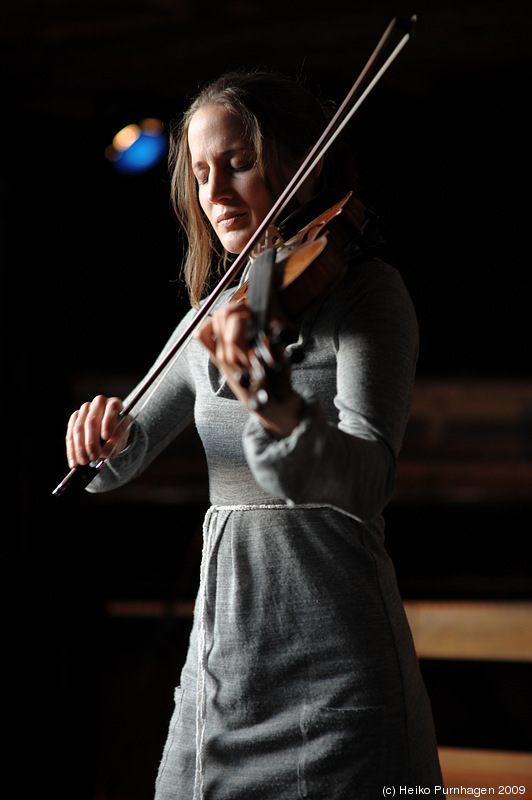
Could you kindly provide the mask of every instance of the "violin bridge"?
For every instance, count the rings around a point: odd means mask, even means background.
[[[260,240],[252,251],[250,257],[252,259],[256,258],[264,250],[272,248],[277,249],[284,246],[284,240],[278,229],[275,225],[270,224],[264,233]]]

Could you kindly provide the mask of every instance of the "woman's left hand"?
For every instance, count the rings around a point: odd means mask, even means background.
[[[249,342],[249,335],[252,313],[246,303],[240,302],[229,304],[207,318],[196,333],[196,337],[209,351],[211,359],[218,369],[225,377],[230,388],[239,401],[247,408],[252,410],[254,391],[245,385],[240,377],[252,371],[253,352]],[[279,438],[287,437],[300,421],[303,403],[288,382],[288,391],[281,402],[270,395],[268,402],[255,411],[264,427]]]

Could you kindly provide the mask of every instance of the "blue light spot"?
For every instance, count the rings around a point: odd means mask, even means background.
[[[114,165],[117,171],[130,174],[142,172],[152,167],[161,160],[166,153],[167,149],[167,140],[165,134],[142,131],[137,139],[126,149],[115,154]]]

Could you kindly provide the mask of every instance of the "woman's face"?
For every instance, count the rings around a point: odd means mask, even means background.
[[[277,199],[266,185],[255,162],[255,153],[245,135],[240,119],[220,104],[209,104],[198,110],[191,119],[188,132],[188,143],[193,171],[198,183],[198,196],[200,205],[224,248],[231,253],[240,254]]]

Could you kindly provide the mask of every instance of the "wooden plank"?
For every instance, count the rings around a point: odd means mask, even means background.
[[[451,418],[488,419],[517,419],[526,413],[532,401],[532,382],[528,380],[485,380],[448,380],[442,381],[418,378],[414,387],[412,403],[412,414],[427,417],[434,420],[447,420]]]
[[[513,797],[528,800],[532,800],[532,754],[527,753],[440,747],[439,752],[440,762],[447,796],[455,796],[466,795],[466,791],[459,793],[459,789],[487,789],[481,796]],[[448,791],[455,788],[456,792]]]
[[[434,601],[406,601],[404,604],[419,658],[468,659],[532,662],[532,603],[504,602]],[[146,618],[178,617],[183,618],[193,617],[194,602],[178,602],[170,603],[154,600],[112,600],[107,605],[107,612],[113,617]]]
[[[474,458],[441,460],[434,458],[420,458],[415,460],[406,456],[399,460],[395,495],[396,499],[404,491],[409,489],[416,490],[418,499],[420,492],[437,490],[441,492],[463,488],[476,490],[480,499],[491,499],[495,496],[503,494],[519,494],[523,499],[532,500],[532,463],[528,461],[486,459],[482,461]]]
[[[405,601],[404,606],[412,631],[417,653],[420,658],[467,659],[532,662],[532,603],[502,602],[432,601]],[[194,602],[178,602],[170,603],[154,600],[112,600],[107,605],[107,612],[113,617],[146,618],[170,617],[192,618]]]
[[[194,610],[194,602],[174,602],[168,603],[163,601],[151,600],[114,600],[107,603],[107,612],[111,617],[146,619],[173,617],[182,618],[192,618]]]
[[[470,659],[532,662],[532,602],[477,602],[455,601],[409,601],[404,604],[419,658]]]

